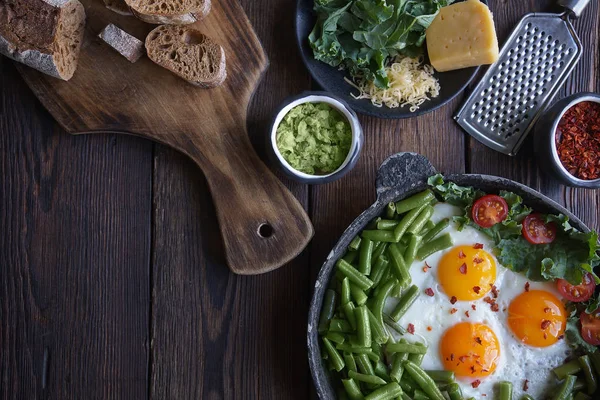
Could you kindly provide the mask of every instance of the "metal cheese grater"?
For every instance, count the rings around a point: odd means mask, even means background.
[[[590,0],[559,0],[558,3],[566,9],[562,14],[542,13],[532,13],[525,15],[510,35],[501,50],[498,61],[492,65],[455,116],[456,121],[473,137],[493,149],[509,155],[515,155],[540,115],[578,62],[582,52],[582,45],[570,21],[571,17],[578,18]]]

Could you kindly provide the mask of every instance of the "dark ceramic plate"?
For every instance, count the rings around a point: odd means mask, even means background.
[[[346,71],[341,71],[322,62],[315,60],[308,41],[308,37],[316,22],[316,17],[313,11],[314,0],[298,0],[296,18],[296,36],[301,55],[307,68],[316,82],[325,90],[345,100],[356,112],[381,118],[393,119],[408,118],[424,114],[440,107],[450,101],[462,91],[475,76],[479,68],[470,68],[434,74],[439,81],[441,88],[439,96],[423,103],[417,111],[411,113],[407,106],[393,109],[385,107],[375,107],[368,99],[356,100],[349,94],[358,92],[345,81]],[[487,4],[486,0],[482,1]]]
[[[308,330],[308,338],[309,364],[319,397],[323,400],[332,400],[336,398],[334,390],[325,367],[322,363],[320,345],[318,338],[317,326],[324,295],[334,271],[334,265],[338,258],[342,256],[350,242],[367,224],[371,220],[381,214],[388,203],[392,201],[397,201],[427,188],[427,177],[437,173],[435,169],[425,157],[414,153],[398,153],[385,160],[378,170],[376,183],[377,201],[352,222],[328,256],[318,275],[309,311]],[[453,181],[460,185],[476,187],[488,193],[496,193],[501,190],[512,191],[523,197],[526,204],[541,212],[550,213],[561,213],[568,216],[574,226],[584,232],[590,232],[588,228],[574,215],[556,202],[522,184],[503,178],[488,175],[470,174],[445,175],[446,180]]]

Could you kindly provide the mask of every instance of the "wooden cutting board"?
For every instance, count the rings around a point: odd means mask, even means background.
[[[77,71],[69,82],[59,81],[20,64],[19,70],[32,90],[57,121],[71,134],[102,132],[119,132],[137,135],[168,145],[189,156],[204,171],[215,204],[229,267],[237,274],[257,274],[273,270],[294,258],[305,248],[313,234],[313,227],[302,206],[260,160],[253,149],[246,132],[246,114],[251,97],[268,65],[267,57],[246,15],[236,0],[214,0],[211,12],[206,19],[195,24],[200,31],[219,42],[226,51],[228,77],[222,86],[214,89],[201,89],[187,83],[144,57],[134,65],[97,38],[98,33],[109,23],[113,23],[142,40],[155,27],[131,17],[118,15],[105,8],[102,0],[81,0],[87,12],[87,28]]]

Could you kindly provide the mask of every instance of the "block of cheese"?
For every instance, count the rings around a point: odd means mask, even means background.
[[[441,72],[494,63],[498,58],[498,43],[492,13],[486,5],[478,0],[469,0],[457,3],[442,8],[429,27],[426,32],[426,40],[428,53],[431,64],[437,71]]]

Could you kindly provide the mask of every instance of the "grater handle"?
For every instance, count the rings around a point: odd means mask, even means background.
[[[567,9],[573,17],[577,18],[581,16],[582,12],[591,0],[558,0],[558,4]]]

